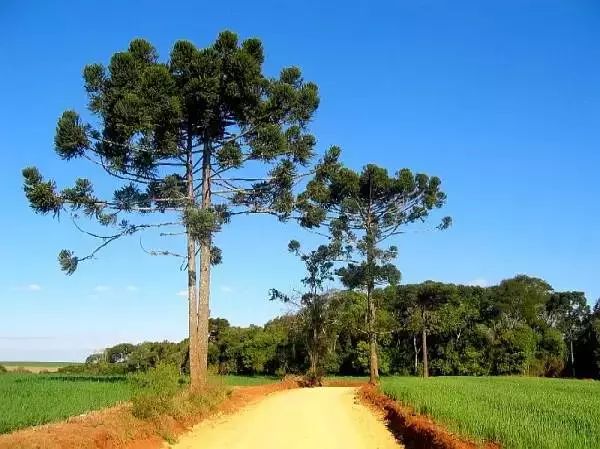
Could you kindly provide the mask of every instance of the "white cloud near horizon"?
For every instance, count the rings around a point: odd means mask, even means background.
[[[186,290],[181,290],[176,293],[177,296],[183,297],[187,297],[188,295],[188,291]]]
[[[139,288],[137,286],[133,285],[128,285],[126,288],[127,291],[131,292],[135,292],[139,290]]]
[[[487,280],[482,278],[478,278],[467,282],[466,285],[483,287],[487,287],[490,286],[490,282]]]
[[[111,289],[110,288],[110,287],[106,285],[97,285],[94,289],[94,291],[99,292],[105,292]]]
[[[233,287],[227,285],[223,285],[220,287],[220,291],[224,293],[232,293],[234,291]]]

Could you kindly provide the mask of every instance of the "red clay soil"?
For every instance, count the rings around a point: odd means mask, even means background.
[[[465,440],[453,434],[443,427],[435,423],[426,416],[418,415],[410,408],[402,405],[386,396],[375,387],[371,385],[364,385],[359,391],[359,398],[368,405],[382,412],[389,428],[396,437],[408,449],[500,449],[499,445],[492,443],[479,444]]]
[[[235,387],[229,397],[210,413],[191,417],[183,421],[168,417],[153,421],[146,421],[132,416],[129,405],[121,405],[71,418],[64,422],[33,427],[0,436],[0,449],[158,449],[162,447],[166,437],[173,438],[187,431],[193,425],[212,415],[232,413],[270,393],[298,387],[298,383],[292,379],[272,384],[247,387]]]

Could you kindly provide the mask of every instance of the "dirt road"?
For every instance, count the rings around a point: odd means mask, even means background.
[[[368,409],[354,400],[355,388],[331,387],[329,388],[309,388],[289,390],[275,393],[233,415],[205,421],[180,438],[179,442],[171,447],[175,449],[397,449],[401,447],[378,418]]]

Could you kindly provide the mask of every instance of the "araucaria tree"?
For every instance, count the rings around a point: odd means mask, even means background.
[[[440,189],[440,178],[419,174],[414,175],[409,169],[402,169],[394,176],[389,176],[387,170],[372,164],[365,166],[360,173],[333,163],[318,166],[314,178],[308,182],[306,189],[299,197],[298,206],[303,213],[302,224],[307,227],[329,226],[330,232],[337,238],[341,238],[352,245],[360,257],[359,261],[352,262],[337,271],[346,287],[362,289],[366,294],[367,306],[367,328],[369,348],[370,383],[377,383],[379,378],[378,367],[376,318],[376,304],[372,294],[377,285],[397,284],[401,274],[392,262],[398,253],[395,246],[383,247],[386,241],[403,232],[406,225],[425,220],[432,209],[442,207],[447,197]],[[337,159],[340,150],[333,148],[326,156],[324,161]],[[445,216],[438,228],[444,229],[451,225],[451,219]]]
[[[299,257],[305,265],[306,275],[301,281],[307,290],[300,293],[298,298],[289,295],[275,289],[270,290],[270,299],[294,305],[298,308],[297,316],[302,327],[301,332],[306,337],[306,344],[309,360],[309,369],[306,377],[310,385],[320,385],[325,371],[324,366],[332,336],[330,330],[330,325],[335,318],[335,311],[332,306],[331,296],[324,291],[327,282],[334,280],[334,263],[343,256],[344,250],[338,241],[332,241],[328,244],[320,245],[317,249],[307,252],[302,252],[298,241],[292,239],[288,246],[288,250]]]
[[[112,177],[115,183],[114,196],[107,198],[96,197],[90,180],[78,178],[73,187],[59,190],[54,181],[44,179],[36,167],[23,169],[26,196],[35,212],[58,216],[65,211],[71,215],[78,228],[99,240],[98,246],[83,257],[68,249],[59,253],[60,268],[72,275],[80,262],[94,258],[102,248],[122,237],[157,228],[168,230],[160,235],[183,235],[187,242],[187,250],[183,255],[169,249],[148,251],[153,254],[183,257],[182,266],[188,274],[191,388],[201,387],[206,380],[210,281],[210,267],[221,260],[220,250],[213,245],[213,235],[236,214],[268,213],[285,220],[293,209],[293,189],[300,167],[308,164],[313,154],[314,137],[306,133],[306,127],[319,103],[317,85],[304,81],[298,67],[283,68],[277,78],[267,78],[262,69],[264,55],[260,39],[249,39],[240,43],[235,33],[224,31],[210,47],[198,48],[188,41],[176,41],[167,62],[160,62],[154,46],[142,39],[132,40],[127,51],[115,53],[107,66],[92,64],[85,67],[83,73],[92,120],[88,123],[75,111],[65,111],[58,121],[55,139],[55,151],[63,160],[86,159]],[[80,214],[116,231],[111,233],[85,230],[78,222]],[[196,262],[199,255],[199,274],[198,286]]]
[[[428,281],[421,284],[399,287],[397,293],[399,303],[406,314],[406,327],[413,331],[421,331],[421,340],[423,377],[429,377],[429,355],[427,343],[428,336],[434,333],[461,327],[452,317],[452,312],[458,312],[451,307],[456,307],[459,302],[458,297],[458,288],[453,285]],[[443,310],[448,305],[448,310]]]

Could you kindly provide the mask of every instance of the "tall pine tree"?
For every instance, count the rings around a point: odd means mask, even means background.
[[[73,187],[59,190],[54,181],[44,179],[36,167],[23,169],[26,196],[35,212],[56,216],[69,212],[79,230],[98,240],[98,245],[88,254],[81,256],[66,248],[59,253],[60,267],[71,275],[81,262],[94,258],[102,248],[123,237],[153,229],[169,230],[160,235],[185,235],[188,247],[183,255],[170,250],[153,250],[149,253],[181,257],[188,274],[190,365],[192,389],[200,388],[206,380],[210,281],[211,264],[220,262],[221,253],[213,244],[213,235],[235,215],[253,213],[273,214],[285,220],[294,208],[293,188],[299,175],[298,169],[311,161],[315,139],[306,130],[319,102],[317,85],[304,81],[298,67],[283,68],[278,78],[269,78],[263,72],[263,46],[258,38],[239,42],[237,35],[227,31],[221,33],[213,44],[205,48],[198,48],[188,41],[175,42],[168,60],[161,62],[154,47],[142,38],[132,41],[126,51],[115,53],[107,66],[92,64],[84,68],[83,75],[93,121],[88,123],[75,111],[65,111],[58,121],[55,139],[56,154],[64,160],[85,159],[110,176],[116,186],[112,198],[97,197],[90,179],[77,178]],[[115,231],[86,230],[79,220],[81,215]],[[196,262],[199,254],[199,286]]]
[[[326,155],[322,165],[318,165],[314,176],[308,183],[306,189],[299,197],[298,207],[303,212],[302,224],[309,228],[328,226],[331,233],[335,238],[344,240],[353,246],[360,259],[337,271],[346,287],[362,289],[366,294],[367,306],[367,332],[369,340],[370,383],[377,383],[379,378],[377,346],[376,307],[373,292],[377,285],[394,284],[400,280],[400,272],[392,263],[398,253],[395,246],[384,247],[384,242],[405,231],[405,225],[426,220],[432,209],[443,207],[447,196],[442,192],[440,179],[422,174],[414,174],[408,169],[402,169],[394,176],[389,176],[387,170],[372,164],[365,166],[361,172],[356,172],[337,163],[339,149],[333,148]],[[444,229],[451,225],[451,218],[445,217],[437,228]]]

